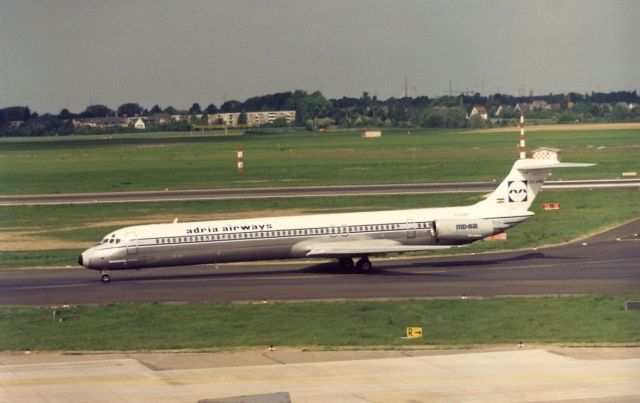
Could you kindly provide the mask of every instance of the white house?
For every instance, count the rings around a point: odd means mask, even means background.
[[[487,120],[488,118],[488,114],[484,106],[474,106],[474,107],[471,111],[469,117],[471,117],[475,115],[479,115],[483,120]]]

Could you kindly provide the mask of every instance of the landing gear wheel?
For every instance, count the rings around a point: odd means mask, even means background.
[[[370,273],[373,267],[371,263],[367,257],[363,257],[357,262],[356,266],[359,271],[363,273]]]
[[[350,258],[340,258],[338,262],[341,269],[348,271],[349,271],[353,270],[354,266],[353,260]]]
[[[109,274],[104,273],[106,274],[102,274],[101,279],[103,283],[110,283],[111,281]]]

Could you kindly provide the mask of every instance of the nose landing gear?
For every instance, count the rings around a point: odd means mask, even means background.
[[[110,283],[111,281],[111,279],[108,273],[108,271],[104,270],[102,271],[101,272],[102,276],[101,277],[101,281],[104,283]]]

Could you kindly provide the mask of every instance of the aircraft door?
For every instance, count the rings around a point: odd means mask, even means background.
[[[416,232],[417,226],[415,220],[407,220],[407,238],[410,239],[416,238]]]
[[[341,236],[345,237],[349,235],[348,228],[348,226],[346,225],[342,225],[340,228],[340,230]]]
[[[127,251],[127,255],[137,255],[138,251],[138,241],[137,234],[133,232],[130,232],[126,234]]]

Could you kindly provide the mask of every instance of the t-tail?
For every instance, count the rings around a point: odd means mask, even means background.
[[[497,189],[493,192],[484,200],[476,204],[474,207],[491,210],[512,211],[515,213],[527,211],[532,204],[536,196],[552,169],[557,168],[565,168],[586,167],[596,165],[589,163],[563,163],[556,159],[519,159],[514,163],[510,172],[507,176],[500,184]]]

